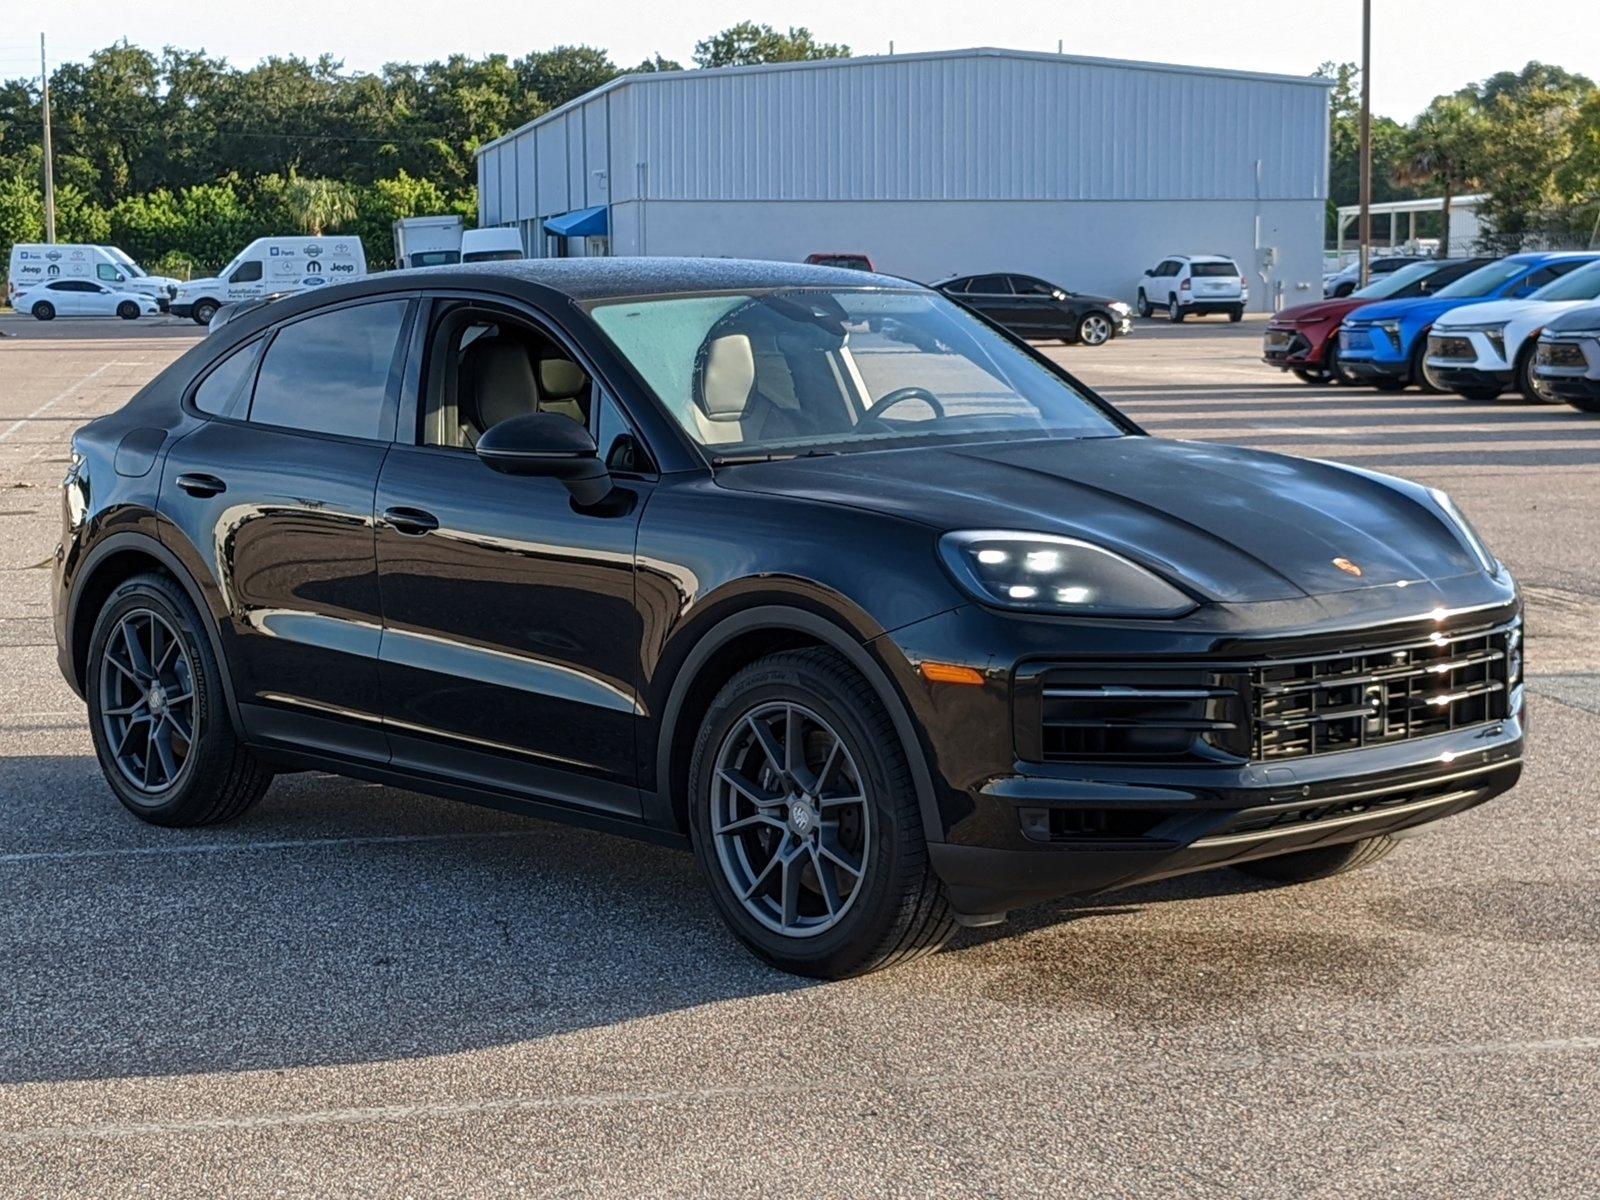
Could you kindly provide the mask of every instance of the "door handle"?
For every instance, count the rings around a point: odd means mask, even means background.
[[[386,508],[382,513],[382,520],[400,533],[413,536],[419,536],[438,529],[440,521],[433,515],[421,510],[402,506]]]
[[[178,476],[175,481],[180,489],[195,497],[211,497],[226,491],[226,485],[224,481],[213,475],[202,473],[185,473]]]

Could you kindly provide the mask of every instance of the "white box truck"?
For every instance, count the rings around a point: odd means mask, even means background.
[[[12,303],[18,291],[60,279],[90,279],[113,290],[137,293],[154,298],[162,311],[166,310],[180,282],[174,278],[150,275],[119,248],[105,245],[65,243],[18,243],[12,246],[7,277],[7,299]]]
[[[268,237],[254,240],[216,276],[180,284],[170,306],[174,315],[191,317],[197,324],[208,325],[217,310],[226,304],[272,297],[358,278],[367,273],[363,244],[358,237],[340,235],[329,237]]]
[[[461,261],[464,263],[523,259],[525,256],[520,236],[516,229],[509,227],[495,227],[469,230],[463,234],[461,245]]]
[[[396,266],[402,269],[456,264],[460,262],[465,221],[461,216],[419,216],[397,219],[393,225]]]

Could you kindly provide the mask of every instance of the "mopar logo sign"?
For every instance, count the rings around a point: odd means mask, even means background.
[[[322,270],[322,264],[314,259],[307,262],[306,271],[312,273],[320,273]]]

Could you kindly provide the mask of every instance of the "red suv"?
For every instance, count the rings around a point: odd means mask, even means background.
[[[1337,332],[1343,319],[1354,310],[1376,301],[1428,295],[1494,259],[1486,257],[1416,261],[1344,297],[1324,300],[1282,310],[1273,317],[1264,334],[1263,361],[1292,372],[1308,384],[1324,384],[1339,381]]]

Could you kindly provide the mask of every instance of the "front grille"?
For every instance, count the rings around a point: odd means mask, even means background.
[[[1519,633],[1513,628],[1435,634],[1426,641],[1387,649],[1259,665],[1251,669],[1252,719],[1252,760],[1281,760],[1413,739],[1505,719]]]
[[[1587,368],[1587,360],[1580,346],[1574,343],[1542,342],[1537,347],[1537,364],[1558,367]]]
[[[1506,719],[1511,690],[1520,678],[1520,625],[1513,624],[1442,631],[1421,639],[1358,650],[1249,659],[1241,662],[1176,662],[1117,665],[1032,665],[1018,671],[1015,694],[1018,753],[1024,761],[1063,762],[1233,763],[1284,760],[1416,739]]]
[[[1464,337],[1444,336],[1430,336],[1426,355],[1430,358],[1471,362],[1476,360],[1476,354],[1470,340]]]

